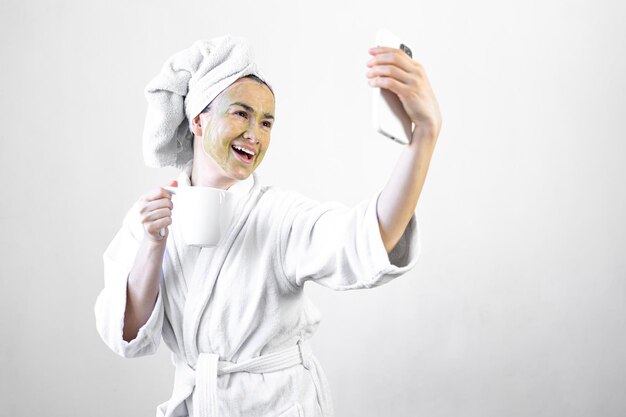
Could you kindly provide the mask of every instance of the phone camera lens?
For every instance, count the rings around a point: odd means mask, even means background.
[[[410,48],[404,44],[401,44],[400,47],[401,50],[405,52],[408,56],[412,58],[412,52]]]

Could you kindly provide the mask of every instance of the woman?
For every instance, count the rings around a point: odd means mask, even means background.
[[[274,95],[265,77],[253,64],[243,40],[222,36],[175,55],[147,88],[149,107],[146,123],[146,161],[155,165],[176,165],[182,167],[177,186],[202,185],[230,190],[237,199],[228,231],[216,248],[199,248],[186,245],[178,229],[170,193],[161,187],[145,194],[125,218],[123,226],[105,252],[105,286],[96,303],[97,328],[103,339],[119,355],[131,358],[156,352],[161,336],[171,350],[176,373],[172,398],[157,408],[157,416],[333,416],[328,384],[308,342],[320,322],[319,312],[303,294],[304,282],[311,280],[335,290],[369,288],[383,284],[411,269],[417,260],[419,245],[414,212],[441,126],[441,115],[423,68],[399,50],[383,47],[370,49],[369,86],[389,89],[397,94],[415,126],[411,142],[402,153],[383,191],[353,208],[315,202],[297,194],[259,184],[254,172],[269,147],[274,114]],[[180,139],[189,133],[193,140]]]

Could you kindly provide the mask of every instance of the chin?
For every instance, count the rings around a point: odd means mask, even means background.
[[[230,172],[229,175],[232,178],[241,181],[246,179],[251,175],[253,171],[247,172],[248,171],[243,172],[237,171],[235,172]]]

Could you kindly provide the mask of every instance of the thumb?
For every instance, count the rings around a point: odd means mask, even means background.
[[[178,182],[175,180],[173,180],[169,182],[168,186],[174,187],[178,187]]]

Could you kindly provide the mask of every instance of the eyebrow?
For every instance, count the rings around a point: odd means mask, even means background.
[[[252,113],[256,113],[254,109],[250,106],[244,103],[240,102],[237,102],[233,103],[229,106],[236,106],[234,105],[240,106],[247,110],[247,111]],[[274,120],[275,119],[274,116],[269,113],[266,113],[262,116],[265,118]]]

